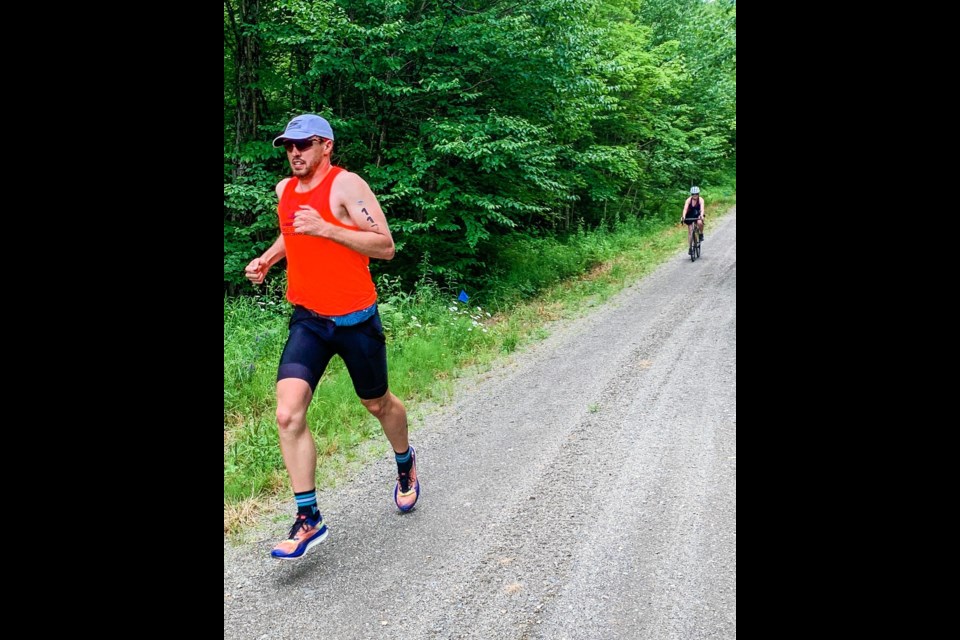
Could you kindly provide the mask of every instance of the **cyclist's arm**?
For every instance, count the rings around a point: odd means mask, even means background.
[[[705,202],[702,197],[700,198],[701,202],[701,208],[700,219],[703,220],[705,219],[705,215],[706,207]]]
[[[690,202],[691,198],[688,198],[685,202],[682,215],[681,216],[681,223],[684,223],[683,222],[686,217]]]

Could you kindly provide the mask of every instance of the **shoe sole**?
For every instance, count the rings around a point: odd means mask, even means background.
[[[305,556],[308,551],[313,547],[322,542],[326,539],[329,533],[327,528],[323,533],[308,542],[303,552],[298,555],[282,556],[270,556],[276,559],[285,560],[297,560]]]

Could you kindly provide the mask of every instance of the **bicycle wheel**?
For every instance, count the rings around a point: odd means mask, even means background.
[[[697,258],[699,258],[700,257],[701,247],[698,235],[695,241],[695,245],[694,250]]]
[[[692,237],[689,247],[689,254],[692,262],[696,261],[697,253],[695,245],[695,241]]]

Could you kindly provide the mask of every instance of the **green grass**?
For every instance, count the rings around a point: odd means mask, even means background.
[[[502,255],[514,260],[493,277],[487,291],[475,293],[468,304],[457,302],[453,293],[441,291],[426,281],[413,294],[401,291],[396,281],[384,275],[378,282],[379,308],[387,335],[390,389],[407,405],[412,430],[416,428],[416,407],[425,401],[443,401],[453,389],[453,381],[467,369],[481,368],[532,341],[547,337],[544,321],[584,314],[673,255],[686,244],[686,230],[676,224],[680,211],[654,219],[619,224],[616,228],[576,233],[562,242],[552,239],[524,239],[517,246],[505,247]],[[253,298],[227,298],[224,302],[224,485],[225,531],[235,530],[238,525],[227,513],[256,512],[243,505],[289,490],[277,439],[274,411],[276,366],[287,335],[289,307],[281,298],[282,278],[277,278],[263,295]],[[333,486],[353,468],[375,456],[384,455],[389,447],[376,420],[360,405],[342,361],[335,357],[320,382],[306,417],[318,447],[318,487]],[[727,196],[714,192],[708,211],[707,233],[719,213],[736,201],[733,191]],[[484,297],[497,312],[483,306]]]

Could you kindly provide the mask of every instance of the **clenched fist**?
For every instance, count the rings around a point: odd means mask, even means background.
[[[253,284],[262,284],[265,278],[267,272],[270,267],[268,261],[259,257],[252,260],[245,268],[245,276]]]

